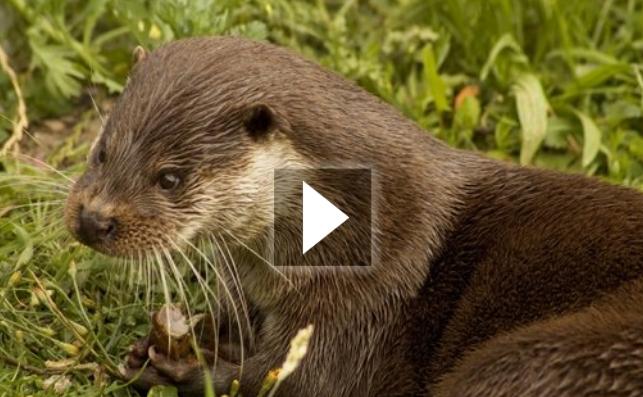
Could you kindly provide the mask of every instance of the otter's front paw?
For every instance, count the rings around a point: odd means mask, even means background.
[[[141,390],[147,390],[156,385],[171,385],[172,381],[161,372],[157,371],[151,363],[148,353],[150,346],[148,337],[136,341],[130,348],[130,351],[126,358],[124,363],[119,366],[119,371],[121,376],[124,381],[131,382],[134,387]]]
[[[146,390],[156,385],[175,385],[181,387],[182,384],[190,384],[198,380],[202,377],[204,369],[200,362],[193,356],[175,360],[171,359],[156,349],[154,345],[150,345],[149,338],[144,338],[133,345],[125,361],[125,363],[120,369],[121,374],[125,380],[130,381],[137,388]],[[201,350],[207,362],[211,362],[213,356],[211,352]]]

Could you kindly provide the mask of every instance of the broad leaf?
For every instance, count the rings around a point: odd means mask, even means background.
[[[543,89],[540,82],[537,77],[532,74],[522,74],[516,81],[513,87],[513,92],[516,99],[516,104],[522,132],[522,140],[520,158],[520,163],[524,165],[530,164],[545,136],[547,131],[547,112],[549,105]]]
[[[600,148],[602,133],[593,120],[589,116],[579,111],[575,112],[581,122],[583,129],[584,141],[582,159],[582,166],[585,167],[589,166],[598,154]]]
[[[448,110],[449,106],[446,97],[446,87],[437,70],[437,65],[432,45],[428,43],[422,50],[423,67],[425,85],[425,89],[432,94],[437,110],[441,112]]]

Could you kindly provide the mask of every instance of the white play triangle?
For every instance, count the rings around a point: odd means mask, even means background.
[[[309,185],[302,181],[303,191],[303,254],[313,247],[324,238],[347,220],[350,218]]]

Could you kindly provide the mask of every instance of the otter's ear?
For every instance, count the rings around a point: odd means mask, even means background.
[[[264,104],[257,104],[246,109],[243,118],[243,123],[245,128],[250,135],[252,137],[256,139],[263,137],[270,133],[275,127],[276,123],[275,114],[271,108]]]
[[[148,53],[142,46],[136,46],[132,53],[133,64],[137,64],[147,57]]]

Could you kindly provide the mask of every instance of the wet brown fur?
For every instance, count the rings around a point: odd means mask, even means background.
[[[243,133],[244,111],[258,105],[270,107],[276,124],[269,140],[294,149],[310,167],[372,167],[374,174],[374,243],[377,261],[370,270],[304,271],[286,268],[289,283],[241,248],[235,252],[244,294],[262,319],[252,355],[245,360],[241,382],[244,395],[254,395],[267,371],[282,363],[289,340],[300,327],[312,323],[316,326],[306,359],[279,390],[279,395],[359,396],[370,395],[514,395],[513,391],[535,390],[532,395],[554,395],[562,389],[576,396],[596,389],[602,395],[640,390],[635,375],[641,372],[641,322],[635,319],[642,297],[635,289],[619,291],[621,315],[606,295],[643,275],[643,194],[583,177],[507,165],[445,146],[391,107],[353,84],[279,47],[237,38],[205,38],[176,41],[142,58],[111,116],[102,138],[118,165],[90,168],[87,184],[78,187],[70,200],[68,221],[73,228],[73,210],[83,196],[127,203],[124,210],[137,219],[161,218],[168,236],[174,230],[232,228],[261,249],[260,226],[247,222],[252,233],[232,221],[264,204],[241,201],[235,183],[243,178],[253,152],[269,144]],[[149,181],[163,162],[192,169],[190,191],[172,201],[153,192]],[[155,361],[138,383],[143,386],[174,381],[184,394],[201,395],[203,385],[200,371],[173,380],[171,362]],[[225,392],[231,380],[239,376],[239,365],[219,359],[213,371],[216,391]],[[220,215],[196,210],[204,199],[222,208]],[[336,252],[348,263],[356,259],[350,248]],[[152,202],[146,215],[131,202]],[[140,248],[136,239],[121,241],[131,249]],[[203,223],[205,216],[221,215],[214,223]],[[212,182],[219,190],[204,189],[203,181]],[[574,349],[589,346],[585,357]],[[558,363],[555,368],[541,369],[548,362]],[[300,231],[293,225],[293,239]],[[102,249],[110,254],[120,249]]]
[[[434,395],[459,397],[478,396],[558,396],[565,397],[588,396],[640,396],[643,392],[643,291],[643,282],[639,281],[630,284],[576,312],[565,316],[556,316],[524,326],[484,342],[463,356],[456,367],[443,378]]]
[[[448,374],[436,395],[590,395],[593,391],[600,394],[629,395],[634,389],[643,392],[639,375],[643,369],[643,331],[640,307],[643,302],[640,284],[621,293],[609,303],[585,309],[628,281],[640,279],[643,269],[643,198],[639,192],[611,186],[582,177],[532,169],[496,168],[480,179],[478,186],[470,186],[456,227],[452,231],[440,255],[431,266],[431,276],[409,309],[414,322],[413,339],[417,341],[411,350],[411,355],[418,364],[431,357],[430,364],[420,376],[433,384]],[[621,345],[620,355],[610,352],[611,345]],[[631,337],[626,340],[618,331]]]

